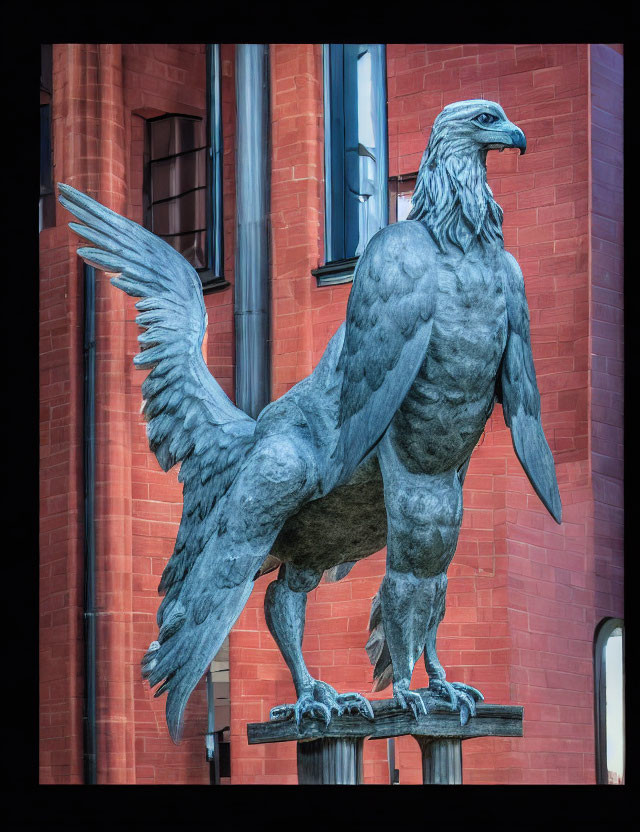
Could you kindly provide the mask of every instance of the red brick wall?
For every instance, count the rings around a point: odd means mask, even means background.
[[[80,326],[82,298],[78,296],[77,276],[72,270],[74,263],[66,229],[50,228],[40,233],[40,606],[39,631],[40,659],[39,674],[40,696],[39,709],[40,731],[40,783],[82,783],[82,619],[83,589],[81,577],[82,549],[82,415],[82,334]]]
[[[465,517],[457,554],[449,573],[448,609],[439,634],[440,654],[450,678],[478,684],[489,701],[525,705],[525,738],[478,740],[464,748],[465,780],[470,783],[593,782],[593,754],[591,646],[595,584],[593,518],[589,452],[589,288],[588,49],[577,45],[394,45],[387,46],[390,175],[416,172],[435,116],[449,102],[478,96],[497,100],[528,137],[528,154],[489,154],[488,180],[505,212],[505,244],[522,265],[531,313],[532,342],[542,400],[543,425],[555,457],[564,507],[564,523],[560,527],[547,515],[517,462],[499,405],[474,455],[465,484]],[[313,367],[343,317],[349,286],[317,289],[307,270],[322,262],[322,226],[318,150],[314,145],[322,120],[320,47],[298,45],[273,47],[274,397],[308,373],[308,345],[311,340]],[[269,706],[295,697],[289,674],[263,621],[262,600],[269,577],[261,580],[235,628],[232,643],[233,782],[270,783],[295,782],[295,749],[286,745],[248,747],[243,722],[266,719]],[[304,648],[310,671],[341,689],[370,691],[371,672],[364,649],[370,601],[385,570],[383,552],[361,563],[338,585],[322,585],[309,595]],[[419,751],[412,739],[397,741],[397,762],[403,783],[420,783]],[[370,744],[365,754],[365,782],[387,781],[384,743]],[[427,682],[422,666],[414,677],[414,685]]]
[[[623,57],[612,45],[591,45],[590,50],[591,90],[592,206],[591,239],[592,276],[591,315],[592,388],[591,393],[591,459],[594,500],[594,524],[597,585],[595,599],[598,619],[605,616],[623,617],[623,290]]]
[[[168,738],[164,717],[164,698],[155,700],[140,677],[139,662],[150,641],[156,637],[157,584],[173,547],[181,512],[181,491],[175,470],[165,475],[149,451],[140,409],[143,375],[131,365],[137,349],[134,300],[113,289],[104,273],[97,273],[97,478],[96,513],[98,580],[98,730],[99,782],[157,783],[172,782],[208,783],[209,772],[203,756],[207,704],[202,682],[189,703],[185,741],[177,749]],[[82,267],[75,253],[79,240],[65,227],[71,216],[57,206],[57,227],[41,232],[41,379],[42,471],[41,534],[41,782],[82,782]],[[119,46],[54,45],[54,180],[70,183],[141,223],[144,119],[167,111],[205,115],[204,44]],[[225,276],[233,284],[234,182],[234,132],[233,45],[222,47],[224,144]],[[210,335],[205,351],[212,370],[227,393],[233,395],[232,288],[206,296]]]
[[[465,519],[450,577],[446,616],[439,633],[439,652],[450,678],[478,685],[489,701],[525,705],[525,738],[475,740],[463,746],[466,783],[593,783],[593,741],[591,643],[596,622],[604,615],[622,615],[622,442],[621,55],[609,46],[559,45],[388,45],[389,175],[416,171],[435,115],[450,101],[483,96],[498,101],[528,136],[527,155],[489,154],[489,182],[505,212],[505,244],[522,265],[531,312],[532,342],[542,400],[543,422],[556,462],[565,514],[560,528],[548,517],[517,462],[499,405],[475,453],[464,485]],[[202,682],[189,702],[184,743],[177,750],[167,737],[163,698],[155,701],[139,676],[139,659],[156,633],[157,583],[176,536],[182,504],[175,470],[165,475],[149,452],[140,411],[141,374],[130,363],[137,350],[134,301],[113,289],[98,273],[98,373],[99,747],[101,782],[208,782],[204,753],[205,698]],[[41,232],[41,782],[82,782],[82,273],[65,211],[57,207],[57,227]],[[140,222],[144,119],[165,112],[204,114],[204,46],[195,44],[100,46],[54,45],[54,112],[55,179],[78,187]],[[320,45],[272,45],[272,397],[279,396],[312,370],[344,314],[350,286],[318,288],[309,271],[323,262],[322,62]],[[233,783],[296,783],[294,745],[247,746],[245,722],[266,719],[271,705],[294,700],[292,679],[264,622],[261,603],[272,575],[261,579],[231,635],[232,773]],[[370,602],[384,573],[384,551],[358,564],[340,584],[322,585],[309,595],[304,648],[310,671],[340,689],[370,693],[371,671],[364,648]],[[234,46],[222,46],[226,279],[233,283],[234,185]],[[233,395],[233,289],[206,295],[210,332],[205,350],[211,370],[229,395]],[[402,783],[420,783],[420,757],[413,739],[398,740],[396,757]],[[370,743],[365,752],[365,782],[387,782],[385,743]],[[427,683],[422,665],[416,670],[414,685]]]

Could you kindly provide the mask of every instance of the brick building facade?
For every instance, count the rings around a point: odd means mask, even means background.
[[[387,44],[386,51],[389,176],[416,173],[434,118],[447,103],[472,97],[496,100],[527,136],[527,154],[488,154],[488,181],[505,214],[504,242],[522,266],[531,316],[531,333],[546,436],[553,451],[564,510],[561,527],[546,514],[516,458],[498,405],[471,460],[464,488],[465,518],[449,579],[446,616],[439,630],[439,654],[450,680],[478,685],[488,702],[525,706],[524,738],[479,739],[463,745],[465,783],[595,783],[593,638],[603,617],[623,618],[622,495],[622,48],[615,45]],[[139,660],[156,633],[157,585],[177,533],[182,506],[176,468],[165,475],[148,449],[140,408],[143,375],[131,363],[137,350],[134,300],[113,289],[100,272],[96,281],[96,490],[98,782],[108,783],[208,783],[203,736],[206,731],[206,694],[202,680],[189,702],[183,744],[174,747],[164,724],[164,699],[154,699],[139,675]],[[83,351],[82,268],[67,214],[58,204],[53,225],[40,231],[40,423],[41,427],[40,598],[40,782],[83,783]],[[207,108],[204,44],[55,44],[53,48],[52,116],[54,180],[72,185],[139,223],[144,221],[145,121],[169,112],[204,117]],[[323,63],[320,44],[270,45],[271,160],[271,397],[277,398],[312,370],[344,316],[350,285],[318,286],[311,272],[324,262]],[[294,701],[290,674],[265,624],[262,607],[269,576],[260,578],[230,637],[231,783],[296,783],[294,744],[247,746],[245,722],[265,720],[272,704]],[[340,689],[370,693],[372,672],[364,649],[370,605],[384,573],[384,551],[358,563],[340,584],[321,583],[309,596],[304,649],[310,672]],[[234,399],[235,46],[221,44],[225,277],[230,286],[205,294],[209,324],[206,363],[227,394]],[[421,783],[419,747],[410,737],[395,746],[401,783]],[[365,745],[365,783],[388,782],[385,743]],[[422,666],[414,673],[414,686],[427,683]]]

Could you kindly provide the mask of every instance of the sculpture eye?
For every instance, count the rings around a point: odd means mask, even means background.
[[[476,117],[476,121],[480,124],[485,125],[490,124],[498,120],[496,116],[489,113],[483,113]]]

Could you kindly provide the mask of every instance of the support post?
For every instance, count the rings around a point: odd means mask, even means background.
[[[370,720],[361,715],[349,714],[333,717],[327,726],[321,718],[304,718],[300,726],[292,719],[247,724],[248,744],[297,741],[298,784],[363,784],[363,739],[383,739],[411,735],[421,746],[423,765],[423,783],[428,784],[462,784],[461,742],[472,738],[492,736],[519,737],[523,735],[523,710],[522,706],[478,704],[476,716],[470,718],[464,726],[460,724],[460,714],[447,702],[432,699],[427,688],[419,692],[429,701],[427,714],[416,717],[410,711],[401,709],[393,699],[371,701],[375,719]]]
[[[327,738],[297,743],[297,757],[298,781],[300,785],[358,785],[363,783],[363,737],[341,737],[339,738]]]
[[[462,761],[461,738],[443,738],[437,739],[421,736],[414,737],[420,746],[422,755],[423,784],[443,785],[462,785]]]

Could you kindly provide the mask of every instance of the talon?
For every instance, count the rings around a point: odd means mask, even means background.
[[[331,720],[331,711],[325,705],[321,703],[317,703],[312,710],[313,711],[318,710],[319,714],[318,715],[323,718],[326,726],[328,726]]]
[[[299,730],[305,715],[314,718],[322,719],[327,727],[330,723],[334,712],[339,716],[353,709],[372,719],[374,718],[373,710],[368,700],[359,693],[337,694],[335,690],[324,683],[315,681],[312,687],[306,688],[299,697],[296,705],[282,705],[273,707],[270,712],[270,720],[280,720],[295,715],[296,724]]]
[[[472,686],[461,683],[455,682],[451,684],[457,689],[463,690],[466,694],[470,694],[473,699],[479,701],[484,701],[484,697],[482,693],[478,690]]]
[[[475,701],[472,696],[469,695],[465,692],[459,692],[458,696],[462,701],[463,705],[465,705],[468,709],[470,716],[476,716],[476,706]]]
[[[469,719],[477,715],[476,701],[483,701],[484,697],[480,691],[468,685],[458,682],[449,683],[444,679],[435,679],[430,683],[429,687],[436,695],[442,698],[448,698],[455,709],[459,709],[461,725],[465,725]]]
[[[394,688],[394,696],[401,708],[405,710],[410,706],[412,713],[413,711],[414,718],[418,719],[418,711],[425,715],[428,713],[427,708],[420,694],[414,691],[406,689]]]
[[[294,713],[295,706],[291,704],[286,704],[284,705],[276,706],[271,709],[269,717],[271,721],[282,721],[290,717]]]

